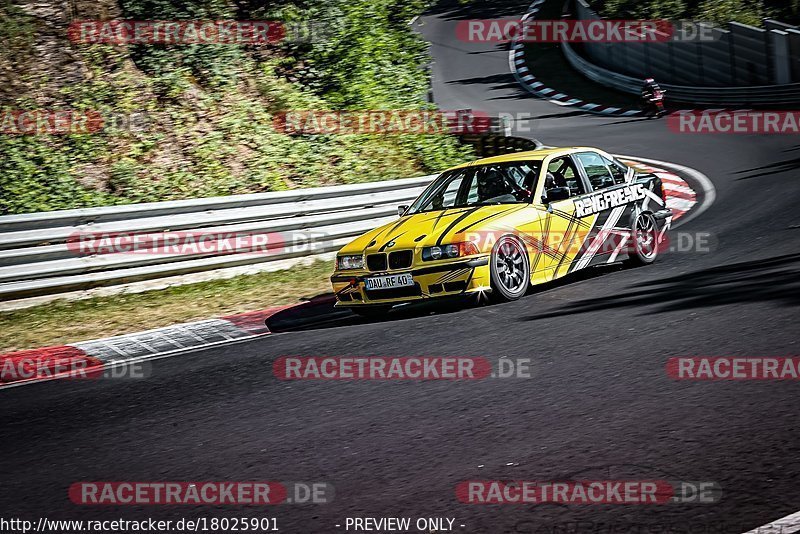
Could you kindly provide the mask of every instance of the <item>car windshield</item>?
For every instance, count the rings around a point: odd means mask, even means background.
[[[501,204],[530,203],[532,192],[535,188],[535,182],[541,167],[541,161],[526,161],[469,166],[445,172],[436,179],[411,206],[408,213],[416,213],[454,208]]]

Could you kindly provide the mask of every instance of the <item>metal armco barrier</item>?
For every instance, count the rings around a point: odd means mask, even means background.
[[[717,106],[771,106],[792,105],[800,102],[800,83],[775,86],[741,87],[696,87],[680,86],[660,83],[661,87],[666,90],[666,99],[677,102]],[[593,64],[578,54],[568,43],[564,42],[560,46],[569,64],[589,79],[605,86],[624,92],[639,95],[644,80],[620,74]]]
[[[627,93],[639,95],[645,77],[655,77],[666,92],[665,98],[669,101],[709,106],[784,106],[800,104],[800,74],[795,56],[800,48],[800,29],[774,21],[766,20],[766,30],[735,23],[728,23],[728,30],[710,27],[716,39],[712,42],[642,43],[585,43],[580,55],[569,42],[561,42],[562,52],[572,67],[596,83]],[[578,20],[600,20],[599,16],[585,0],[568,0],[567,7],[571,6]],[[752,79],[748,85],[742,81]]]
[[[0,301],[74,291],[172,276],[314,255],[335,251],[355,236],[397,217],[397,206],[411,202],[435,176],[280,192],[37,213],[0,217]],[[74,246],[68,245],[68,238],[79,233],[108,234],[134,234],[155,237],[166,231],[200,232],[207,234],[278,234],[284,239],[279,248],[266,252],[218,251],[210,254],[120,253],[80,255]]]

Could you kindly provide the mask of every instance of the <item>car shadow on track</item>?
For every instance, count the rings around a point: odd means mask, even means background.
[[[800,306],[800,254],[790,254],[764,259],[737,263],[702,270],[674,277],[641,283],[619,294],[576,301],[560,309],[520,318],[525,321],[544,319],[597,311],[607,311],[613,308],[632,308],[647,309],[646,315],[672,311],[750,302],[772,302],[784,306]]]
[[[631,119],[618,121],[606,123],[600,126],[611,126],[615,125],[632,123],[641,122],[646,122],[654,120],[658,120],[654,117],[647,116],[649,117]]]
[[[734,174],[743,175],[735,179],[739,180],[744,180],[774,175],[777,174],[793,172],[800,169],[800,158],[796,158],[777,162],[762,166],[737,172]]]
[[[511,74],[504,73],[447,81],[446,84],[451,85],[487,85],[491,84],[490,90],[514,90],[515,94],[504,98],[529,98],[528,92],[524,91]]]
[[[539,115],[533,117],[538,120],[547,119],[561,119],[579,117],[584,117],[597,116],[585,111],[575,110],[577,111],[570,111],[558,113]]]
[[[301,304],[281,311],[269,317],[266,321],[266,325],[271,333],[322,329],[378,322],[386,322],[435,314],[452,313],[463,309],[476,299],[458,298],[448,299],[444,302],[422,302],[399,306],[394,309],[387,315],[374,318],[365,318],[357,315],[345,308],[338,308],[334,306],[335,300],[333,293],[326,293],[312,298],[308,301]]]
[[[309,299],[305,302],[278,312],[266,319],[265,323],[271,333],[277,333],[320,329],[399,320],[425,316],[435,314],[439,315],[453,313],[476,307],[503,305],[490,301],[487,294],[442,298],[429,301],[412,303],[395,307],[388,315],[371,319],[359,316],[344,308],[334,307],[335,299],[333,293],[325,293]],[[534,286],[523,299],[529,298],[541,292],[617,271],[623,268],[620,264],[598,266],[565,276],[556,281]]]

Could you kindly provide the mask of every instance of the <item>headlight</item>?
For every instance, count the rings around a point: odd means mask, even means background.
[[[422,250],[422,257],[423,261],[428,261],[442,259],[449,259],[476,254],[480,253],[477,247],[472,241],[437,246],[425,247]]]
[[[346,255],[342,256],[337,256],[337,270],[348,270],[363,269],[364,265],[364,259],[363,255]]]

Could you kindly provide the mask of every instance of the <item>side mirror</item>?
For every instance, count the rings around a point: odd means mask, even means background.
[[[551,203],[557,201],[569,199],[571,195],[571,190],[567,187],[555,187],[545,191],[545,195],[543,199],[545,203]]]
[[[397,207],[398,215],[398,216],[402,217],[407,209],[408,209],[408,206],[406,205],[401,205]]]

